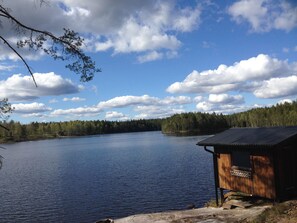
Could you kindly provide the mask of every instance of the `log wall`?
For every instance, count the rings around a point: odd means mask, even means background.
[[[258,155],[250,155],[252,170],[250,171],[245,171],[235,170],[232,168],[231,153],[223,153],[218,156],[217,160],[218,164],[218,173],[219,187],[225,189],[229,190],[238,191],[249,194],[267,198],[274,199],[276,195],[275,192],[274,175],[273,166],[273,162],[272,157],[268,156]]]

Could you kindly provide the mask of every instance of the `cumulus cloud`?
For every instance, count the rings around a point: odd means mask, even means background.
[[[98,104],[98,108],[114,108],[125,107],[133,105],[142,104],[147,104],[156,103],[158,99],[154,97],[151,97],[147,95],[139,96],[132,96],[128,95],[130,96],[122,96],[116,97],[107,101],[103,101]]]
[[[66,115],[67,116],[71,115],[72,117],[91,116],[99,115],[100,113],[109,109],[124,109],[130,107],[135,111],[140,113],[133,118],[149,118],[166,117],[173,114],[178,113],[185,111],[182,107],[184,105],[189,104],[192,102],[191,98],[186,96],[170,97],[160,98],[156,97],[152,97],[148,95],[137,96],[127,95],[113,98],[109,100],[99,102],[96,106],[72,108],[70,109],[58,109],[51,112],[51,115],[56,116]],[[109,119],[124,119],[129,118],[121,112],[117,111],[107,111],[105,117]]]
[[[264,97],[264,94],[261,94],[256,90],[263,87],[263,81],[269,81],[269,79],[293,76],[297,75],[297,63],[289,63],[285,60],[280,60],[260,53],[258,56],[237,62],[230,66],[222,64],[216,69],[199,72],[195,70],[186,77],[184,81],[171,84],[167,89],[168,92],[173,93],[202,93],[219,94],[234,91],[241,91],[254,92],[256,96]],[[286,93],[278,92],[266,97],[281,97],[292,91],[285,90]],[[270,86],[266,83],[267,89]],[[281,79],[283,82],[285,79]]]
[[[228,12],[237,23],[248,22],[251,26],[252,31],[259,32],[265,32],[274,29],[289,31],[297,26],[297,7],[293,5],[287,1],[282,1],[260,0],[240,0],[231,5],[228,9]]]
[[[48,6],[34,6],[34,2],[12,1],[5,1],[4,6],[13,9],[12,14],[29,26],[36,27],[43,30],[48,30],[58,35],[62,32],[63,28],[67,27],[81,33],[85,33],[88,46],[85,48],[89,50],[102,51],[110,49],[116,54],[119,53],[143,52],[144,56],[137,59],[143,62],[160,59],[161,51],[165,58],[168,51],[175,51],[181,46],[181,42],[177,36],[178,32],[190,32],[199,27],[202,8],[198,5],[194,6],[189,6],[177,7],[175,1],[166,0],[164,1],[153,0],[155,1],[147,0],[138,1],[132,0],[121,1],[113,0],[102,0],[99,5],[97,0],[82,1],[76,0],[51,0]],[[3,22],[3,28],[6,39],[15,38],[15,33],[9,28],[11,24]],[[15,54],[9,54],[7,50],[5,58],[0,56],[0,59],[16,59]],[[39,58],[42,55],[36,54],[29,54],[33,57]],[[49,17],[44,15],[56,15]]]
[[[240,104],[244,103],[244,99],[242,95],[236,95],[220,94],[210,94],[209,97],[209,102],[216,104],[216,103],[220,103],[235,104]]]
[[[282,104],[289,103],[289,104],[293,103],[293,100],[289,99],[283,99],[277,102],[279,103],[276,104]]]
[[[35,103],[23,104],[25,103],[12,104],[13,109],[14,107],[14,112],[16,113],[27,114],[34,113],[38,113],[47,112],[52,110],[53,109],[49,107],[42,103],[33,102]]]
[[[93,106],[91,107],[82,107],[67,109],[57,109],[52,112],[51,113],[52,116],[54,116],[68,115],[82,117],[94,116],[99,115],[99,114],[101,111],[101,109],[96,107],[97,106]]]
[[[214,112],[218,114],[231,114],[241,112],[254,108],[259,107],[256,105],[252,106],[244,105],[240,105],[228,104],[224,105],[224,104],[215,105],[209,102],[205,101],[206,102],[202,102],[198,103],[196,107],[198,111],[203,112]]]
[[[26,76],[19,74],[15,74],[5,80],[0,81],[0,93],[4,98],[8,98],[12,101],[23,101],[35,99],[39,98],[41,96],[59,95],[77,93],[82,90],[82,86],[78,86],[74,84],[71,80],[67,79],[63,79],[60,75],[51,72],[49,73],[35,73],[34,76],[37,83],[38,87],[35,87],[34,83],[31,76]]]
[[[106,111],[105,118],[110,120],[114,119],[121,120],[125,120],[129,119],[128,116],[127,116],[120,112],[114,111],[108,111],[107,113]]]
[[[205,112],[227,113],[230,113],[239,112],[247,109],[247,107],[243,105],[244,103],[244,99],[242,95],[238,95],[218,94],[210,94],[207,100],[202,100],[202,99],[197,103],[196,107],[198,111]]]
[[[160,99],[156,97],[152,97],[148,95],[139,96],[135,96],[127,95],[129,96],[124,96],[116,97],[107,101],[103,101],[98,104],[98,108],[106,109],[107,108],[116,108],[125,107],[133,105],[176,105],[192,103],[190,97],[183,96],[173,97],[167,97],[163,99]]]
[[[78,97],[73,97],[71,98],[63,98],[63,101],[67,102],[68,101],[77,102],[81,101],[85,101],[87,99]]]
[[[259,97],[260,98],[276,98],[297,95],[297,76],[295,75],[293,76],[286,77],[280,78],[273,78],[269,80],[263,82],[263,84],[258,89],[254,91],[255,96]]]
[[[166,55],[157,51],[162,50],[166,50],[173,51],[179,48],[181,44],[180,40],[177,39],[177,36],[172,33],[172,31],[189,32],[197,28],[200,22],[200,16],[201,10],[199,6],[192,8],[188,7],[181,9],[176,9],[174,3],[169,1],[152,1],[153,3],[148,7],[141,10],[137,10],[132,14],[130,14],[122,25],[108,36],[105,41],[99,41],[96,46],[96,50],[105,50],[112,48],[115,53],[143,52],[148,51],[150,52],[142,56],[138,57],[139,62],[144,62],[159,59]]]
[[[197,103],[198,102],[199,102],[203,100],[203,96],[199,96],[201,95],[197,96],[192,100]]]
[[[155,105],[151,105],[147,106],[137,106],[135,109],[136,113],[137,111],[138,113],[135,117],[135,119],[140,119],[159,118],[164,118],[172,115],[181,113],[185,112],[185,109],[178,107],[171,107],[173,106],[166,107]]]

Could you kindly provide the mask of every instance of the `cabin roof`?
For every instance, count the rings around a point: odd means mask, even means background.
[[[288,127],[272,127],[250,128],[232,128],[201,141],[197,143],[197,145],[204,146],[242,146],[257,147],[261,146],[270,147],[276,146],[287,141],[297,135],[297,126],[292,126]]]

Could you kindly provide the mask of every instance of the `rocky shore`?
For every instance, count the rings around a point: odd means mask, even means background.
[[[108,219],[102,221],[98,221],[98,223],[160,223],[207,223],[240,222],[247,221],[251,221],[255,218],[265,210],[271,207],[271,205],[266,205],[262,206],[256,206],[248,208],[238,208],[226,210],[221,207],[220,208],[208,207],[188,210],[180,211],[173,211],[158,213],[144,214],[134,215],[127,217],[119,219],[112,220]]]
[[[155,213],[134,215],[123,218],[112,220],[114,219],[107,219],[96,222],[99,223],[252,223],[297,223],[297,198],[280,203],[274,203],[263,200],[253,200],[251,201],[231,199],[223,203],[223,207],[218,208],[214,207],[207,207],[188,210],[174,211]]]

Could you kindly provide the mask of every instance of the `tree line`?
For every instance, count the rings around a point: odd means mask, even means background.
[[[7,142],[11,141],[15,142],[22,141],[42,139],[76,136],[81,136],[102,134],[119,133],[131,132],[150,131],[154,131],[161,130],[161,119],[151,119],[149,120],[141,120],[119,121],[83,121],[75,120],[77,121],[57,122],[33,122],[29,124],[22,124],[19,122],[12,121],[8,122],[2,122],[1,124],[7,128],[0,128],[0,142]]]
[[[266,107],[253,109],[243,112],[227,115],[212,113],[211,114],[198,112],[196,113],[191,112],[191,113],[176,114],[162,121],[162,129],[163,133],[170,134],[211,134],[219,132],[232,127],[259,127],[282,126],[292,126],[297,125],[297,101],[290,103],[278,104],[271,107]]]
[[[253,109],[243,112],[227,115],[212,113],[191,112],[189,113],[176,114],[168,118],[164,119],[135,120],[123,121],[104,121],[100,120],[90,121],[85,121],[49,122],[33,122],[29,124],[23,124],[14,121],[6,122],[1,122],[0,124],[6,128],[0,128],[0,142],[34,140],[39,139],[63,137],[93,135],[100,134],[119,133],[149,131],[161,131],[165,134],[186,135],[213,134],[232,127],[258,127],[281,126],[292,126],[297,125],[297,101],[290,103],[278,104],[274,106],[270,107],[259,108]]]

